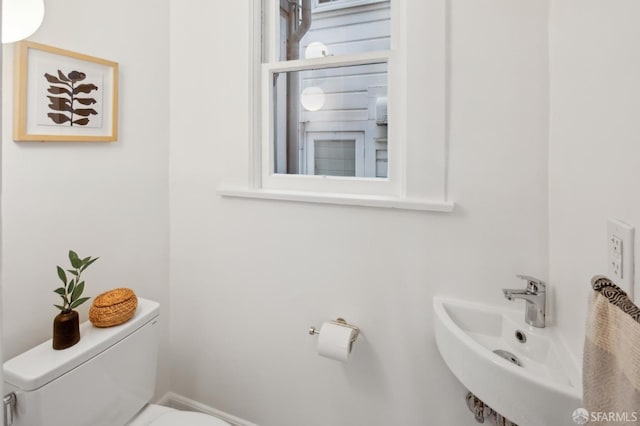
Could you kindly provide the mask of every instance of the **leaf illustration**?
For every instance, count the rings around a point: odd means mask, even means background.
[[[61,70],[58,70],[58,76],[60,80],[66,82],[70,82],[70,80],[63,74]]]
[[[97,102],[95,99],[91,98],[76,98],[75,100],[81,104],[84,105],[91,105],[97,103]]]
[[[71,118],[63,114],[59,113],[48,113],[47,116],[53,120],[56,124],[62,124],[66,122],[71,121]]]
[[[44,74],[44,75],[48,82],[51,83],[63,84],[65,83],[56,77],[47,73]]]
[[[60,111],[73,112],[73,110],[68,99],[64,98],[48,96],[51,102],[52,103],[48,105],[50,109],[54,110],[55,111]]]
[[[66,106],[58,106],[54,104],[48,104],[49,109],[56,111],[73,112],[73,111],[70,107]]]
[[[89,116],[98,115],[98,111],[92,108],[74,108],[79,105],[88,106],[98,103],[96,99],[88,97],[75,97],[79,94],[87,94],[99,89],[99,87],[91,83],[79,83],[87,78],[87,74],[77,70],[73,70],[67,74],[58,68],[57,76],[47,73],[43,75],[51,85],[47,89],[48,93],[55,96],[47,96],[50,102],[48,105],[49,110],[54,111],[46,114],[55,124],[62,124],[86,126],[90,121]],[[76,267],[73,261],[81,262],[73,252],[69,254],[72,266]],[[68,115],[62,112],[70,113]]]
[[[88,108],[90,109],[75,109],[73,110],[74,114],[76,114],[83,117],[87,117],[91,115],[96,115],[98,114],[96,110],[92,109]]]
[[[53,103],[59,102],[64,103],[70,105],[70,100],[64,97],[48,96],[47,96],[49,100]]]
[[[66,94],[70,96],[73,94],[68,90],[69,89],[54,86],[50,86],[47,90],[49,93],[54,94]]]
[[[86,74],[82,72],[77,71],[73,71],[68,74],[68,78],[73,82],[75,83],[75,82],[84,80],[86,78]]]
[[[89,93],[94,90],[98,90],[97,86],[93,84],[81,84],[73,89],[73,93],[74,95],[80,93]]]

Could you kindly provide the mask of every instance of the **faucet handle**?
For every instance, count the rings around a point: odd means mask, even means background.
[[[542,292],[546,292],[546,284],[541,280],[537,278],[531,276],[523,275],[517,275],[517,278],[523,279],[523,280],[527,281],[527,290],[535,293]]]

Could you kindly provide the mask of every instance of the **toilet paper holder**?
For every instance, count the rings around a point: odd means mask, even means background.
[[[358,327],[348,323],[344,318],[338,318],[334,321],[329,321],[332,323],[342,326],[350,328],[355,331],[354,332],[351,339],[351,343],[355,342],[359,334],[360,330]],[[321,331],[315,328],[317,327],[311,326],[307,332],[311,335],[319,335]]]

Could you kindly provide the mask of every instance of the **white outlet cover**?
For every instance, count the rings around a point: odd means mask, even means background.
[[[635,294],[640,294],[640,290],[634,293],[634,228],[628,224],[616,219],[609,219],[607,223],[607,243],[608,269],[608,275],[611,280],[623,290],[627,293],[630,299],[634,300]],[[620,274],[615,269],[621,265]]]

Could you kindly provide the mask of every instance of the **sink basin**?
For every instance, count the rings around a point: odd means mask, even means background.
[[[581,371],[554,327],[534,328],[524,322],[524,305],[521,310],[512,310],[453,299],[434,297],[434,324],[436,341],[441,355],[448,367],[463,385],[493,409],[520,426],[576,426],[571,417],[574,410],[582,406],[582,392]]]

